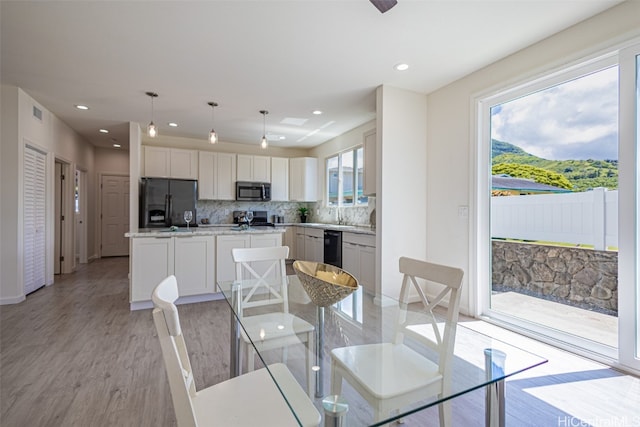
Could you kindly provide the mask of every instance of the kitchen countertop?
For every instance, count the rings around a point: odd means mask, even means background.
[[[175,231],[165,228],[140,229],[136,232],[131,232],[125,233],[125,237],[135,238],[138,237],[167,237],[178,236],[183,237],[191,235],[195,236],[218,235],[249,234],[260,234],[283,233],[286,229],[273,227],[252,227],[248,229],[242,230],[231,224],[226,224],[222,225],[202,225],[188,229],[182,227]]]
[[[347,225],[316,223],[279,223],[274,226],[264,226],[250,227],[249,229],[241,230],[234,224],[199,224],[198,227],[193,227],[188,230],[182,227],[175,231],[172,231],[168,228],[154,228],[140,229],[136,232],[131,232],[125,233],[125,237],[135,238],[136,237],[163,237],[197,235],[230,235],[242,233],[243,234],[259,234],[282,233],[289,227],[295,226],[299,227],[324,229],[370,235],[376,235],[375,231],[368,226]]]
[[[374,235],[376,234],[375,230],[372,230],[370,226],[366,225],[351,225],[337,224],[315,223],[293,223],[289,224],[282,224],[283,225],[323,229],[332,230],[355,233],[361,234]],[[276,226],[280,225],[280,224],[276,224]]]

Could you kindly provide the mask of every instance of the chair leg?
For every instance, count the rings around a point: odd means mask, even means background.
[[[340,395],[342,388],[342,380],[343,380],[342,376],[336,367],[335,363],[332,358],[331,367],[331,395]]]
[[[452,422],[452,409],[450,401],[445,401],[439,405],[438,409],[439,411],[439,415],[440,427],[450,427]]]
[[[247,372],[252,372],[254,369],[255,351],[252,345],[247,345],[248,350],[247,353]]]

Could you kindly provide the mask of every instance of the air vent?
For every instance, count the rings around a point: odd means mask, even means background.
[[[40,121],[42,121],[42,110],[41,110],[35,106],[33,106],[33,116]]]

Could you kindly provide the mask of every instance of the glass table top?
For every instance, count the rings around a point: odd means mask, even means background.
[[[400,309],[398,300],[383,296],[374,297],[359,289],[338,303],[324,308],[314,305],[303,288],[297,276],[292,275],[283,280],[274,280],[273,287],[282,286],[286,308],[281,304],[258,306],[248,311],[241,308],[247,296],[263,298],[266,302],[279,296],[256,287],[256,280],[220,282],[218,286],[232,310],[231,353],[231,374],[236,375],[247,370],[247,352],[241,352],[243,339],[251,344],[257,355],[255,363],[256,368],[284,362],[304,390],[309,390],[310,398],[323,417],[331,416],[332,410],[346,417],[347,426],[382,425],[400,417],[417,416],[422,410],[486,386],[546,362],[544,358],[466,327],[463,320],[458,322],[451,365],[450,390],[442,397],[428,396],[404,408],[398,413],[376,423],[373,411],[366,401],[345,382],[340,396],[331,395],[331,351],[338,348],[367,344],[393,342]],[[285,349],[268,345],[269,338],[281,335],[306,323],[314,326],[314,346],[305,346],[306,333],[289,333]],[[430,323],[433,319],[420,303],[408,304],[406,315],[414,323]],[[408,339],[404,343],[434,363],[439,358],[437,353]],[[436,324],[444,320],[444,313],[434,313]],[[307,381],[309,359],[313,373],[311,381]],[[297,416],[295,402],[288,401],[293,412]],[[285,324],[292,317],[303,322]],[[279,387],[286,400],[287,390]],[[380,360],[380,370],[384,370],[384,360]],[[282,315],[287,310],[288,316]]]

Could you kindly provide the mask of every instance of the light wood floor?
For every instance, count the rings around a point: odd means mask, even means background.
[[[0,426],[171,426],[175,424],[169,389],[150,310],[129,312],[127,271],[129,258],[106,258],[81,266],[76,273],[56,277],[56,283],[29,296],[24,303],[0,307]],[[620,373],[605,366],[507,332],[506,338],[548,358],[549,363],[510,379],[507,383],[507,426],[557,426],[588,425],[640,425],[640,379]],[[198,388],[205,387],[228,378],[229,312],[224,300],[178,306]],[[454,426],[484,426],[484,392],[479,390],[454,400]],[[406,419],[406,426],[423,426],[438,425],[436,408]],[[496,330],[484,322],[475,322],[477,328],[489,333]]]

